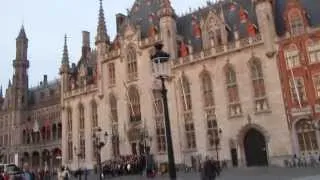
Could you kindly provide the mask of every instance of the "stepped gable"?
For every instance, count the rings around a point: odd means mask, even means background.
[[[309,21],[309,25],[312,27],[319,27],[320,25],[320,1],[318,0],[300,0],[298,1],[304,10],[305,10],[307,18]],[[284,14],[286,7],[287,3],[292,0],[276,0],[278,1],[274,1],[274,10],[275,10],[274,14],[277,34],[280,36],[284,35],[286,31],[285,27]]]

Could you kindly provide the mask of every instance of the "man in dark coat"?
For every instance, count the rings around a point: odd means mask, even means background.
[[[213,161],[208,158],[207,157],[205,163],[204,161],[203,172],[203,179],[206,180],[215,180],[217,173],[217,169],[216,165]]]

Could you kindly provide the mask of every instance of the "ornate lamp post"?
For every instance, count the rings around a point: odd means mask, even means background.
[[[169,61],[170,55],[162,50],[164,44],[158,43],[155,46],[156,51],[155,54],[151,56],[151,61],[153,62],[153,66],[155,74],[156,74],[156,78],[161,80],[161,86],[162,84],[161,91],[164,109],[165,125],[166,134],[167,148],[168,157],[169,169],[169,175],[171,180],[175,180],[176,178],[176,172],[174,154],[172,141],[170,124],[168,107],[167,96],[167,90],[165,84],[165,80],[169,78],[169,74],[168,72],[170,67],[169,66]]]
[[[108,134],[107,132],[102,133],[102,131],[100,127],[99,126],[97,130],[93,135],[93,140],[95,148],[97,159],[97,168],[99,175],[99,180],[102,180],[102,170],[101,153],[101,149],[106,145]]]

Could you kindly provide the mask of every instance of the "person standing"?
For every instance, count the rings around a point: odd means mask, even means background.
[[[24,163],[23,168],[23,174],[24,180],[35,180],[35,178],[33,174],[29,171],[29,167],[28,163]]]

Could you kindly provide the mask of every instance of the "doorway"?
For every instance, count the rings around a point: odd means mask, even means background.
[[[237,167],[238,166],[238,162],[237,149],[236,148],[232,148],[231,150],[231,154],[232,162],[233,167]]]
[[[246,134],[244,138],[244,147],[246,159],[247,166],[266,166],[268,165],[267,152],[266,142],[265,138],[262,133],[254,129],[250,129]]]

